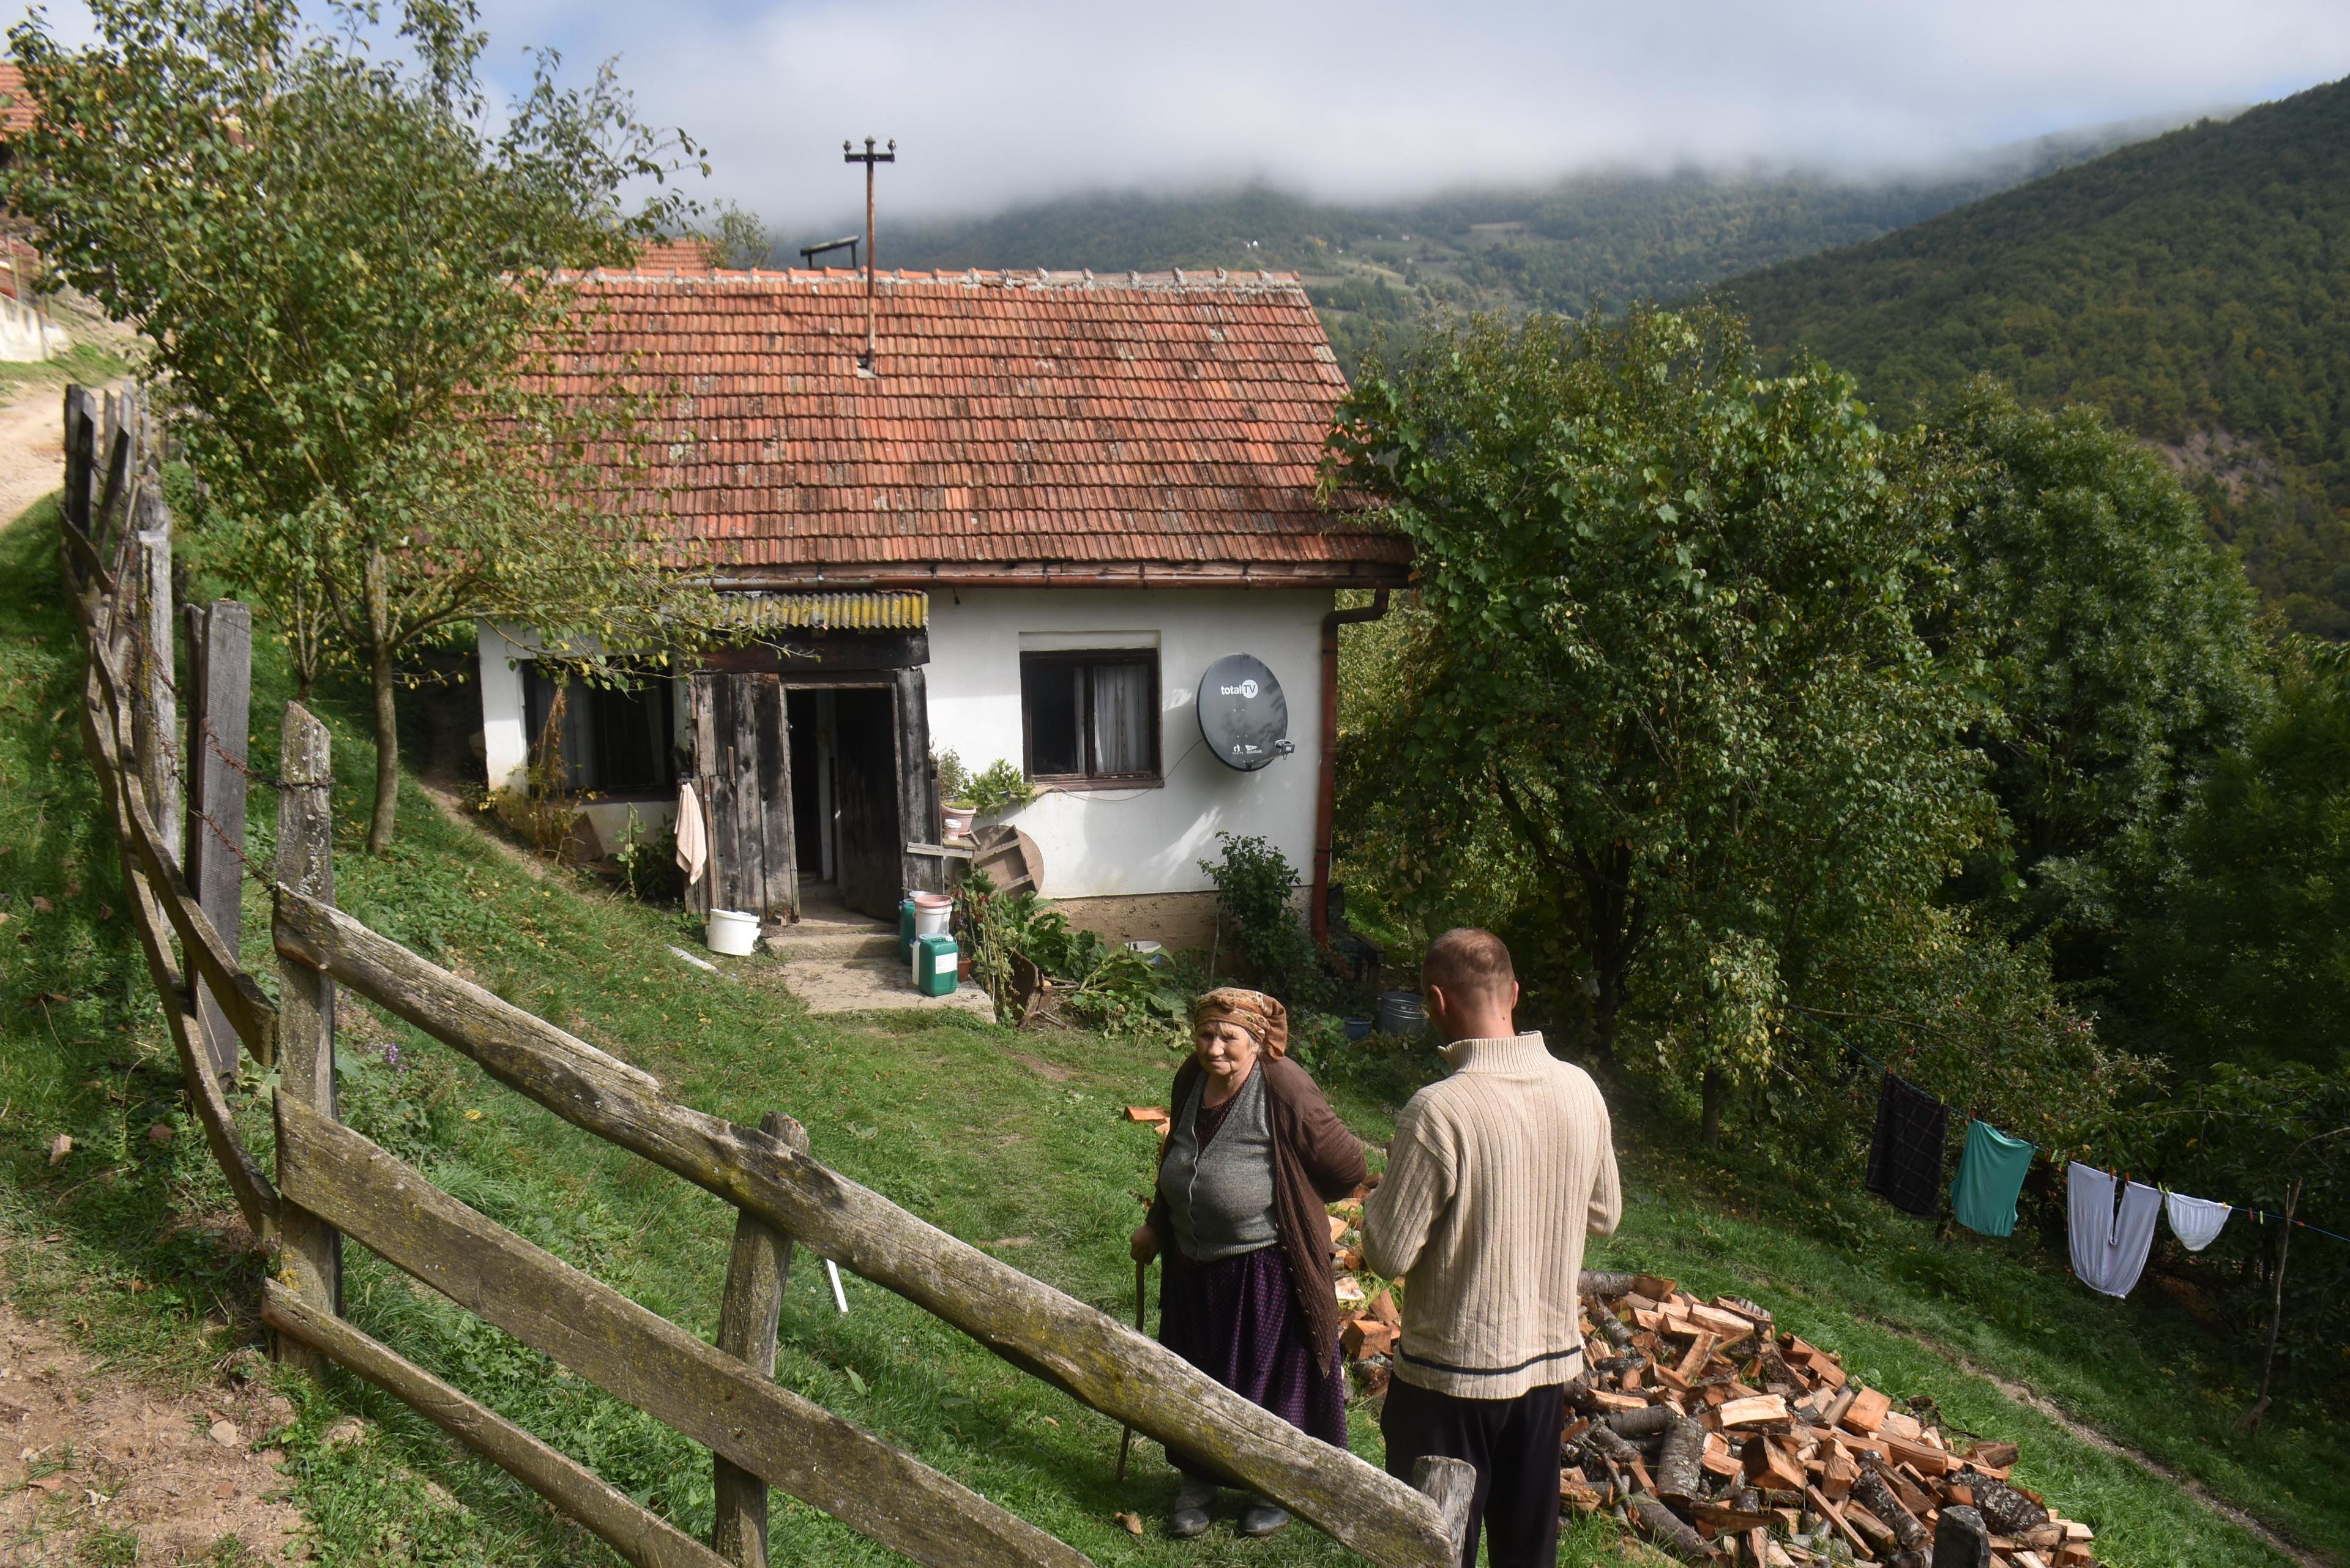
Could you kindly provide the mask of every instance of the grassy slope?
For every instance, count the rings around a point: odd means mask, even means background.
[[[684,1098],[745,1121],[781,1106],[806,1122],[818,1155],[959,1234],[1119,1316],[1131,1310],[1124,1251],[1152,1145],[1116,1107],[1163,1095],[1168,1055],[1076,1033],[1022,1039],[986,1026],[908,1015],[849,1024],[811,1020],[755,965],[709,977],[666,954],[676,920],[531,867],[410,791],[394,853],[371,860],[356,850],[365,801],[350,787],[338,800],[340,899],[366,920],[660,1072]],[[0,1253],[7,1285],[131,1371],[193,1385],[243,1336],[256,1268],[210,1227],[174,1218],[223,1213],[226,1196],[175,1106],[175,1076],[116,919],[112,857],[73,737],[54,717],[78,691],[70,627],[53,588],[54,524],[45,508],[0,535],[0,862],[11,897],[0,939],[0,1217],[13,1238],[59,1237]],[[1631,1142],[1627,1225],[1597,1261],[1662,1267],[1697,1283],[1744,1289],[1897,1390],[1933,1392],[1963,1424],[2025,1442],[2024,1477],[2099,1529],[2111,1563],[2266,1564],[2276,1561],[2232,1528],[2131,1468],[2095,1454],[1889,1329],[1918,1327],[2064,1397],[2106,1388],[2099,1416],[2134,1442],[2159,1443],[2172,1404],[2136,1314],[1961,1250],[1904,1253],[1905,1228],[1858,1199],[1839,1199],[1819,1226],[1737,1216],[1673,1154]],[[1154,1455],[1122,1490],[1109,1480],[1118,1430],[890,1295],[851,1280],[851,1315],[840,1318],[804,1264],[784,1314],[779,1376],[1110,1563],[1323,1563],[1345,1555],[1303,1529],[1271,1542],[1131,1541],[1109,1517],[1121,1507],[1154,1514],[1172,1488]],[[469,1201],[699,1333],[713,1329],[730,1215],[713,1199],[554,1120],[433,1045],[352,1007],[346,1034],[345,1114]],[[300,1415],[282,1438],[323,1562],[556,1564],[601,1559],[503,1477],[448,1453],[420,1422],[353,1385],[286,1379]],[[693,1530],[708,1523],[707,1457],[352,1250],[349,1311],[368,1327],[523,1420]],[[2308,1470],[2278,1441],[2216,1479],[2246,1500],[2336,1541],[2350,1533],[2350,1512],[2318,1483],[2327,1459],[2306,1432]],[[777,1560],[867,1563],[884,1555],[807,1509],[778,1501]],[[1342,1113],[1371,1137],[1388,1131],[1398,1064],[1372,1059],[1332,1086]],[[369,776],[359,713],[332,705],[340,779]],[[353,1408],[380,1423],[369,1440],[330,1448],[321,1435]],[[267,756],[283,688],[265,675],[255,752]],[[1595,1524],[1572,1532],[1565,1562],[1597,1562],[1610,1532]],[[52,1168],[44,1151],[55,1131],[74,1133],[77,1151]],[[247,961],[265,962],[261,919],[250,919]],[[158,1119],[184,1130],[160,1148],[142,1135]],[[1376,1433],[1357,1412],[1357,1449],[1376,1455]]]

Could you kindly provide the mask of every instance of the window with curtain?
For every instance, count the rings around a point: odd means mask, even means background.
[[[554,737],[562,760],[566,787],[574,792],[612,795],[665,796],[675,785],[671,684],[659,675],[629,691],[591,687],[581,681],[549,679],[535,663],[529,666],[525,711],[532,764],[540,764],[549,722],[561,692],[561,720]]]
[[[1022,654],[1023,717],[1025,734],[1025,771],[1029,778],[1045,781],[1155,782],[1159,772],[1158,661],[1155,649],[1035,652]]]

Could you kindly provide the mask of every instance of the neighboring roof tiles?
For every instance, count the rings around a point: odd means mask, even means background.
[[[858,371],[866,326],[863,275],[841,270],[667,276],[598,272],[581,280],[603,316],[604,350],[638,355],[646,389],[675,388],[678,417],[667,431],[666,509],[680,536],[702,542],[737,581],[899,584],[1040,581],[1217,581],[1313,584],[1402,582],[1411,559],[1407,541],[1316,503],[1317,462],[1344,380],[1305,293],[1289,277],[1055,274],[880,275],[876,375]]]
[[[718,259],[716,244],[700,236],[665,237],[641,242],[638,247],[634,269],[641,273],[672,273],[702,275],[713,271]]]
[[[31,99],[26,91],[21,67],[15,62],[0,60],[0,137],[14,137],[30,130],[35,122],[35,111]]]

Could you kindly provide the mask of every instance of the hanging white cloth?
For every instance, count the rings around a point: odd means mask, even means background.
[[[681,783],[676,809],[676,864],[684,871],[689,888],[700,881],[707,859],[708,841],[702,811],[691,782],[688,780]]]
[[[2163,1198],[2156,1189],[2136,1182],[2126,1183],[2116,1206],[2116,1179],[2103,1171],[2074,1161],[2068,1168],[2068,1214],[2071,1259],[2074,1274],[2090,1289],[2116,1297],[2126,1297],[2138,1280],[2149,1252]]]
[[[1149,667],[1139,662],[1098,665],[1092,670],[1093,772],[1105,774],[1141,774],[1151,768],[1150,726],[1155,717],[1150,708],[1151,673]]]
[[[2165,1202],[2166,1217],[2175,1236],[2190,1251],[2200,1251],[2213,1241],[2220,1232],[2232,1210],[2229,1204],[2187,1197],[2175,1193],[2167,1193]]]

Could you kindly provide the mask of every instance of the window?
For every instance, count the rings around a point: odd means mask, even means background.
[[[566,789],[608,795],[665,795],[675,784],[671,683],[658,675],[629,691],[594,687],[580,681],[551,679],[535,663],[529,667],[525,704],[532,766],[540,766],[548,718],[563,696],[558,744]]]
[[[1022,690],[1026,775],[1041,781],[1156,781],[1159,771],[1158,661],[1155,649],[1023,652]]]

